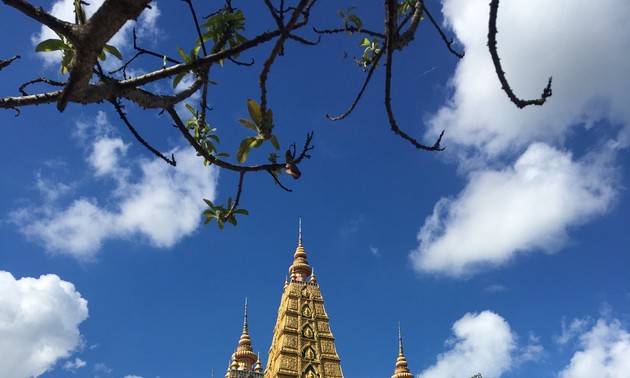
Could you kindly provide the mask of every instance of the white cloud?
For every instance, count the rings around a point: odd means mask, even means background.
[[[134,25],[137,30],[137,37],[143,39],[154,40],[160,31],[156,25],[157,20],[161,12],[158,7],[156,2],[151,2],[151,7],[144,10],[137,21],[128,21],[111,39],[108,44],[116,46],[122,53],[131,47],[131,32]],[[74,4],[74,0],[59,0],[52,5],[50,12],[53,16],[65,21],[75,23]],[[32,36],[32,42],[35,46],[40,42],[47,39],[58,39],[58,36],[48,27],[42,26],[40,32]],[[83,7],[89,19],[100,7],[105,0],[93,0]],[[61,53],[55,52],[38,54],[48,64],[57,64],[61,58]],[[108,57],[103,63],[107,69],[119,65],[117,59]]]
[[[588,318],[579,319],[577,318],[572,320],[570,324],[567,326],[564,318],[561,323],[562,331],[561,335],[555,337],[555,342],[561,345],[567,344],[567,343],[580,334],[584,332],[588,324]]]
[[[27,277],[16,280],[10,272],[0,271],[0,356],[0,376],[7,378],[23,378],[40,375],[52,368],[56,361],[69,356],[79,345],[81,336],[78,327],[88,316],[87,302],[76,290],[72,283],[61,280],[58,276],[51,274],[35,278]]]
[[[120,172],[118,159],[125,156],[129,145],[124,143],[121,138],[110,138],[104,137],[96,141],[95,141],[92,147],[92,151],[88,158],[88,162],[91,164],[95,171],[95,175],[98,176],[110,175],[114,174],[119,177],[122,175],[126,176],[126,172]]]
[[[77,134],[79,140],[92,141],[86,154],[92,175],[100,180],[113,180],[114,188],[111,193],[78,198],[65,205],[61,205],[56,201],[48,200],[44,203],[15,210],[11,217],[24,234],[42,244],[48,251],[69,255],[84,260],[92,259],[107,239],[126,239],[138,237],[157,247],[170,247],[196,230],[200,223],[200,215],[205,206],[202,198],[215,199],[218,171],[213,167],[205,167],[192,149],[177,149],[169,151],[177,157],[177,167],[172,167],[160,159],[132,159],[126,156],[127,147],[120,138],[113,137],[104,114],[100,113],[91,132],[96,134],[89,137],[83,123],[78,123]]]
[[[630,333],[622,327],[621,323],[617,320],[613,320],[609,322],[603,319],[599,319],[595,325],[587,332],[583,333],[579,338],[579,342],[581,349],[574,354],[570,362],[559,374],[559,378],[590,378],[594,377],[611,378],[624,378],[630,376]]]
[[[493,284],[484,288],[484,291],[490,293],[495,293],[504,292],[508,290],[508,289],[506,286],[498,284]]]
[[[562,152],[544,144],[532,144],[513,166],[500,170],[489,169],[479,170],[472,173],[467,187],[455,198],[442,198],[437,204],[432,215],[427,218],[418,235],[420,246],[409,255],[417,271],[435,272],[453,276],[471,275],[481,267],[502,265],[520,252],[540,250],[553,252],[565,242],[568,228],[605,212],[615,197],[614,180],[615,175],[606,169],[603,157],[587,156],[579,161],[573,161],[570,153]]]
[[[498,19],[498,49],[503,67],[516,94],[523,98],[535,98],[540,96],[549,76],[553,75],[553,95],[544,106],[518,110],[501,90],[486,44],[489,8],[486,0],[443,0],[443,10],[446,21],[463,45],[466,55],[459,63],[451,83],[454,89],[453,97],[429,121],[431,138],[446,129],[444,144],[454,146],[450,151],[466,151],[466,147],[473,147],[475,152],[493,156],[517,148],[524,148],[535,141],[561,142],[573,126],[584,124],[589,127],[599,120],[607,120],[614,124],[630,123],[630,109],[625,101],[630,95],[630,81],[620,79],[627,76],[627,62],[630,58],[630,50],[620,47],[630,45],[630,3],[624,0],[607,0],[596,2],[585,0],[518,0],[501,2]]]
[[[370,253],[374,256],[376,257],[380,257],[381,255],[379,249],[380,248],[375,247],[370,245],[369,248]]]
[[[57,182],[44,178],[39,171],[36,175],[36,182],[35,186],[38,191],[49,201],[53,201],[57,200],[61,196],[67,194],[71,189],[71,185],[66,184]]]
[[[135,375],[127,375],[123,378],[142,378],[141,376]]]
[[[63,365],[62,368],[67,371],[75,372],[77,370],[86,366],[87,364],[85,361],[77,357],[74,361],[70,360],[66,361]]]
[[[516,335],[512,332],[508,323],[500,316],[490,311],[484,311],[480,313],[468,313],[454,323],[452,328],[454,337],[446,342],[450,350],[437,356],[437,363],[416,376],[420,378],[453,378],[468,377],[481,372],[484,378],[492,378],[497,377],[509,370],[514,362],[514,354],[517,350],[517,344]]]

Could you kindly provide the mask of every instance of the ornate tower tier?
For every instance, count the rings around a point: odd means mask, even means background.
[[[301,229],[300,225],[299,242],[294,257],[293,263],[289,269],[290,279],[285,285],[280,304],[267,366],[264,374],[264,378],[343,378],[339,357],[336,351],[333,336],[330,329],[328,316],[325,310],[322,295],[308,262],[306,252],[302,244]]]

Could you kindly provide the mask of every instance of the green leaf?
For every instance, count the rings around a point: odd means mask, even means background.
[[[356,15],[348,15],[347,17],[348,21],[349,21],[355,24],[356,27],[360,32],[362,28],[362,20]]]
[[[107,45],[106,43],[103,48],[104,51],[114,56],[120,60],[122,60],[123,59],[121,54],[117,48],[111,45]]]
[[[177,49],[180,55],[186,63],[190,61],[190,59],[186,53],[184,52],[182,48],[178,46]]]
[[[239,45],[244,43],[248,41],[248,39],[242,35],[238,33],[235,34],[236,40]]]
[[[185,106],[194,117],[197,117],[197,112],[190,104],[186,103]]]
[[[101,51],[98,56],[98,60],[101,60],[102,61],[106,59],[106,55],[104,51]]]
[[[214,209],[215,206],[213,204],[210,200],[204,198],[203,200],[210,208]]]
[[[192,60],[195,60],[197,58],[199,50],[200,50],[201,46],[202,45],[198,45],[192,49],[190,54],[190,58],[191,56]]]
[[[236,209],[234,212],[234,214],[236,214],[249,215],[249,212],[245,209]]]
[[[239,146],[238,150],[237,151],[237,160],[239,163],[243,163],[246,159],[249,152],[254,146],[256,139],[255,137],[248,137],[244,139],[243,139]]]
[[[273,113],[271,108],[268,108],[266,112],[266,121],[264,127],[265,125],[265,131],[269,132],[269,134],[272,130],[274,125],[273,122]]]
[[[187,73],[188,72],[182,72],[175,76],[175,77],[173,81],[173,88],[176,88],[181,80],[182,80]]]
[[[238,119],[239,122],[246,127],[254,131],[258,132],[258,127],[251,121],[247,119],[239,118],[241,119]]]
[[[277,138],[275,135],[270,135],[269,139],[272,144],[276,150],[279,150],[280,148]]]
[[[247,101],[248,111],[251,118],[254,122],[256,125],[261,126],[262,120],[262,115],[261,111],[260,106],[256,101],[252,99],[248,99]]]
[[[62,50],[66,50],[69,46],[65,44],[62,40],[56,39],[47,39],[38,44],[35,49],[36,52],[46,52]]]
[[[360,45],[361,46],[370,46],[371,44],[370,40],[368,38],[364,38]]]

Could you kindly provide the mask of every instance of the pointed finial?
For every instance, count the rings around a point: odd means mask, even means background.
[[[248,323],[247,320],[248,315],[247,312],[247,297],[245,297],[244,315],[244,332],[247,332]]]
[[[311,277],[309,282],[313,284],[316,284],[317,282],[315,274],[315,269],[316,268],[312,267]]]
[[[402,335],[400,321],[398,322],[398,326],[399,344],[399,355],[403,356],[403,350]]]
[[[299,221],[299,237],[298,244],[301,245],[302,245],[302,220],[300,216]]]
[[[255,372],[262,373],[263,371],[262,364],[260,358],[260,353],[258,352],[257,362],[256,362],[254,370]]]

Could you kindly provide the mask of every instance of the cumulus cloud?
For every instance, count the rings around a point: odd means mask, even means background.
[[[87,161],[93,179],[112,181],[114,189],[107,194],[99,193],[74,199],[65,205],[52,200],[13,211],[12,218],[24,234],[43,245],[50,252],[70,255],[83,260],[92,259],[107,239],[122,239],[139,238],[156,247],[171,247],[184,237],[193,233],[200,223],[200,215],[205,206],[202,198],[215,199],[218,173],[214,167],[204,167],[191,149],[176,149],[169,152],[177,156],[177,167],[171,167],[159,159],[132,159],[127,156],[127,145],[119,138],[114,136],[104,114],[100,113],[94,122],[97,126],[91,130],[96,134],[89,138],[84,135],[86,128],[80,123],[76,134],[79,140],[92,142],[87,148]]]
[[[592,377],[619,378],[630,376],[630,335],[618,320],[607,321],[600,318],[593,327],[579,336],[579,345],[581,349],[574,354],[569,363],[559,374],[560,378],[588,378]],[[577,324],[583,324],[579,320]],[[581,330],[581,325],[577,328]]]
[[[419,247],[410,256],[416,270],[459,276],[471,274],[483,266],[504,264],[518,253],[536,250],[553,252],[565,242],[568,228],[606,211],[615,196],[614,181],[609,171],[588,159],[577,161],[573,160],[570,153],[559,151],[547,145],[538,143],[529,147],[513,166],[500,170],[486,169],[473,172],[466,188],[456,198],[442,198],[435,207],[433,214],[428,217],[418,235]]]
[[[514,362],[514,355],[517,350],[517,342],[516,335],[512,332],[508,323],[500,316],[490,311],[484,311],[480,313],[467,313],[452,326],[453,337],[446,342],[450,350],[438,356],[436,364],[423,371],[417,378],[451,378],[468,377],[481,372],[485,378],[499,377],[504,373],[509,370]]]
[[[615,166],[615,155],[629,144],[630,109],[625,102],[630,95],[630,81],[618,79],[626,76],[630,50],[618,47],[630,44],[630,3],[622,0],[606,0],[595,3],[584,0],[534,1],[517,0],[501,3],[498,21],[498,46],[504,69],[516,93],[522,98],[534,98],[540,95],[549,75],[553,75],[553,97],[543,106],[517,109],[502,92],[486,46],[489,8],[485,0],[442,0],[446,25],[452,29],[466,52],[450,81],[452,95],[443,107],[427,119],[429,130],[427,137],[433,140],[442,130],[446,130],[445,140],[459,165],[459,171],[468,181],[465,188],[456,196],[441,199],[435,206],[433,214],[426,219],[418,234],[419,245],[410,255],[415,270],[442,273],[453,276],[466,276],[485,268],[501,266],[519,253],[531,251],[555,251],[568,240],[568,230],[606,212],[615,197],[616,182],[610,168]],[[600,140],[594,142],[588,155],[575,158],[571,152],[571,138],[579,129],[596,129]],[[586,19],[590,22],[575,22]]]
[[[498,20],[498,47],[504,69],[517,95],[524,98],[535,98],[539,96],[549,76],[553,75],[554,94],[545,106],[517,109],[501,90],[486,46],[489,6],[486,0],[443,0],[443,10],[446,24],[451,27],[464,47],[466,55],[459,63],[451,82],[454,91],[451,99],[429,121],[431,137],[446,129],[445,142],[460,145],[450,150],[462,151],[471,146],[476,151],[492,156],[538,141],[562,141],[570,129],[579,126],[592,127],[597,121],[604,120],[614,124],[629,124],[630,110],[625,103],[630,94],[630,81],[618,79],[626,76],[630,50],[618,47],[630,45],[630,3],[624,0],[606,0],[594,3],[586,0],[563,0],[550,2],[543,0],[518,0],[501,3]]]
[[[52,368],[57,360],[68,357],[80,344],[81,336],[78,326],[89,316],[87,302],[76,290],[72,283],[61,280],[58,276],[51,274],[35,278],[27,277],[16,280],[10,272],[0,271],[0,356],[0,376],[7,378],[22,378],[40,375]],[[73,364],[76,368],[85,363],[77,358]]]
[[[160,12],[156,2],[152,2],[150,8],[145,9],[137,21],[128,21],[111,39],[108,44],[116,46],[122,53],[131,46],[131,30],[136,27],[138,37],[142,39],[154,40],[160,31],[156,25]],[[74,0],[59,0],[52,5],[49,12],[54,16],[64,21],[75,23],[74,4]],[[59,37],[48,27],[42,26],[40,32],[32,36],[32,42],[35,46],[42,41],[48,39],[58,39]],[[83,6],[88,19],[103,5],[104,0],[93,0]],[[61,58],[61,52],[49,52],[38,55],[48,64],[57,64]],[[107,68],[116,59],[108,58],[103,62]]]

